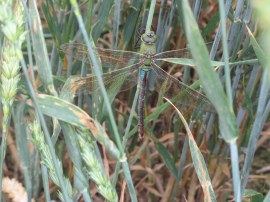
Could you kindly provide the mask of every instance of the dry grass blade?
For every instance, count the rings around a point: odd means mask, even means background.
[[[193,162],[196,172],[203,190],[204,194],[204,201],[216,201],[216,200],[207,169],[207,168],[202,155],[195,141],[187,123],[185,119],[181,113],[175,106],[171,101],[166,98],[163,98],[172,105],[175,109],[182,121],[184,125],[188,135],[189,139],[189,145]]]

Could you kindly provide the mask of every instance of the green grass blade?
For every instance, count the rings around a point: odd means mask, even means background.
[[[249,175],[256,148],[256,144],[258,140],[260,133],[268,115],[265,116],[265,112],[270,110],[267,107],[267,99],[269,103],[268,95],[270,88],[269,82],[270,82],[269,78],[270,72],[270,62],[269,57],[266,56],[265,51],[266,51],[269,52],[269,47],[264,44],[269,44],[269,39],[270,39],[268,35],[264,33],[261,39],[264,46],[266,50],[264,51],[257,42],[253,36],[250,30],[248,29],[249,34],[251,38],[252,45],[256,55],[263,68],[263,73],[261,82],[261,86],[258,104],[257,108],[256,117],[251,132],[244,164],[242,171],[242,184],[241,191],[242,195],[248,180],[248,175]],[[264,4],[257,5],[260,10],[257,10],[257,12],[261,12],[259,20],[263,20],[264,17],[269,18],[269,11],[265,12],[264,6],[260,7]],[[270,27],[268,25],[265,32],[269,34]]]
[[[270,87],[268,83],[268,76],[269,72],[267,70],[269,69],[264,69],[263,74],[261,85],[259,100],[257,109],[256,116],[250,136],[246,155],[243,168],[242,171],[242,182],[241,193],[243,194],[245,186],[246,186],[250,170],[252,165],[252,161],[253,161],[256,148],[256,144],[263,126],[266,120],[264,116],[263,116],[265,111],[269,111],[265,108],[266,106],[267,96],[269,92]]]
[[[177,175],[176,182],[178,182],[174,188],[172,193],[172,197],[171,197],[172,199],[176,196],[180,185],[180,181],[182,178],[182,177],[184,170],[186,160],[189,146],[188,143],[189,145],[189,139],[187,135],[186,136],[184,140],[183,146],[180,158],[179,166],[177,171]],[[172,202],[172,200],[170,201]]]
[[[151,27],[153,19],[155,9],[156,1],[157,0],[151,0],[150,8],[149,10],[147,22],[146,26],[146,30],[145,33],[149,32],[150,30],[151,32]]]
[[[130,173],[131,172],[126,172],[129,170],[129,166],[126,160],[122,162],[122,166],[125,173],[125,177],[127,182],[128,187],[132,187],[134,186],[133,183],[132,177]],[[136,202],[138,201],[137,198],[135,189],[129,189],[129,192],[131,199],[132,202]]]
[[[260,64],[261,64],[263,68],[268,68],[269,70],[270,66],[270,61],[265,52],[259,44],[248,27],[246,27],[247,29],[251,40],[252,46],[256,55],[258,59]]]
[[[39,14],[37,9],[37,5],[32,1],[30,1],[29,14],[30,18],[29,16],[28,20],[30,24],[32,38],[33,44],[33,48],[38,69],[40,77],[46,89],[48,89],[51,94],[53,95],[57,95],[57,94],[54,88],[52,74],[51,67],[45,42],[41,23]]]
[[[15,111],[15,113],[13,109],[14,126],[15,124],[16,145],[20,159],[21,166],[24,174],[24,180],[27,192],[27,195],[31,200],[32,196],[32,188],[31,173],[30,152],[28,146],[27,138],[26,138],[28,135],[26,130],[26,126],[24,121],[24,117],[25,103],[23,102],[16,106]]]
[[[161,60],[176,64],[184,65],[192,67],[195,67],[196,65],[193,59],[183,58],[165,58]],[[258,59],[252,59],[248,60],[246,60],[234,62],[227,63],[231,66],[234,66],[247,64],[251,65],[252,64],[258,64]],[[210,61],[212,67],[224,66],[225,63],[221,61]]]
[[[41,106],[42,112],[47,115],[58,119],[59,120],[66,122],[78,127],[84,128],[88,128],[92,133],[95,137],[101,143],[105,145],[107,150],[110,151],[113,156],[117,159],[118,159],[120,155],[118,150],[115,146],[110,140],[108,136],[109,135],[104,135],[104,132],[99,124],[99,123],[94,120],[84,111],[78,107],[64,100],[53,96],[42,94],[41,93],[37,99],[39,106]],[[32,103],[28,101],[28,104],[32,105]]]
[[[141,0],[134,0],[130,6],[131,11],[129,11],[129,14],[124,25],[123,32],[123,42],[121,45],[121,49],[126,49],[126,48],[130,42],[135,31],[136,25],[138,23],[138,19],[140,14],[142,5],[143,5],[143,1]]]
[[[162,52],[166,44],[167,41],[168,43],[168,34],[171,28],[173,22],[173,18],[175,13],[176,8],[176,4],[174,1],[172,5],[170,8],[170,12],[166,15],[165,10],[166,12],[166,7],[161,5],[159,17],[158,22],[158,26],[156,32],[158,40],[159,39],[157,43],[157,52]],[[163,3],[166,3],[164,0]]]
[[[197,68],[196,69],[200,77],[203,86],[207,96],[215,107],[218,114],[219,122],[219,126],[220,132],[222,136],[225,141],[231,144],[236,144],[236,140],[239,134],[239,130],[237,125],[235,116],[232,107],[232,102],[230,97],[231,97],[230,71],[227,63],[226,72],[226,85],[227,93],[230,93],[226,96],[224,92],[220,81],[217,75],[211,68],[211,64],[208,53],[203,40],[200,34],[196,23],[193,17],[192,13],[190,9],[187,1],[183,1],[182,6],[184,11],[184,16],[186,36],[189,42],[190,47],[192,55],[194,59]],[[234,193],[235,195],[236,201],[240,201],[240,180],[238,166],[238,161],[232,162],[233,170]],[[237,154],[231,154],[236,161],[238,158],[238,151]],[[223,13],[222,18],[224,18],[225,12],[222,6]],[[225,39],[223,36],[223,42]]]
[[[48,25],[49,28],[53,38],[54,38],[54,41],[58,42],[60,38],[60,34],[58,29],[59,25],[57,21],[54,20],[57,19],[55,11],[55,9],[59,9],[56,7],[54,7],[58,4],[54,5],[53,5],[49,2],[47,0],[45,4],[43,1],[42,5],[42,9],[47,21]]]
[[[110,123],[112,124],[113,133],[116,140],[117,145],[120,152],[120,157],[121,159],[124,172],[126,178],[129,191],[133,201],[137,201],[136,196],[132,193],[135,193],[135,188],[132,181],[129,176],[131,176],[129,168],[128,168],[123,146],[121,143],[120,137],[117,128],[115,120],[112,111],[107,93],[106,92],[104,84],[102,80],[100,69],[101,66],[99,61],[97,59],[92,47],[92,45],[87,35],[78,7],[77,2],[74,0],[70,0],[71,3],[73,7],[74,11],[75,14],[79,24],[85,41],[87,46],[88,52],[92,62],[94,68],[93,69],[94,72],[97,77],[98,83],[100,87],[105,102],[106,108],[109,114]]]
[[[85,175],[83,171],[82,164],[81,154],[79,150],[76,138],[77,133],[76,133],[75,129],[71,125],[66,123],[67,122],[60,121],[61,128],[62,128],[66,146],[71,159],[74,164],[75,168],[75,175],[74,177],[76,181],[75,186],[78,191],[81,192],[86,189],[88,190],[89,188],[88,178]]]
[[[86,29],[87,33],[90,33],[91,31],[92,22],[93,14],[93,2],[94,4],[93,0],[89,0],[91,1],[88,1],[88,9],[87,9],[88,11],[87,16]]]
[[[100,62],[97,58],[92,46],[93,45],[92,41],[90,41],[87,35],[79,9],[76,1],[74,0],[70,0],[71,3],[73,7],[74,11],[82,32],[83,34],[84,39],[86,42],[87,47],[88,51],[90,57],[94,68],[93,69],[94,72],[97,78],[101,91],[102,95],[104,98],[105,105],[107,110],[109,114],[109,116],[113,129],[114,134],[118,148],[121,153],[124,153],[119,134],[117,128],[116,124],[112,111],[109,99],[101,76],[101,66]]]
[[[267,197],[265,197],[263,202],[267,202],[270,201],[270,191],[268,191],[267,195],[265,196]]]
[[[119,0],[114,0],[114,9],[113,26],[113,48],[116,49],[118,44],[119,34],[119,30],[121,10],[121,1]]]
[[[128,136],[132,122],[134,116],[136,105],[137,107],[137,102],[139,95],[140,89],[138,84],[137,86],[134,98],[133,97],[133,101],[130,113],[128,120],[127,125],[125,129],[125,134],[123,136],[123,140],[122,144],[124,147],[125,150],[127,144],[128,138],[130,136]],[[120,161],[118,161],[116,165],[116,166],[113,179],[113,184],[116,184],[119,174],[120,166]]]
[[[227,40],[226,25],[226,21],[225,10],[223,0],[219,0],[219,5],[220,17],[220,21],[221,19],[220,25],[222,32],[222,42],[223,54],[225,74],[225,84],[227,96],[228,103],[229,105],[230,111],[233,111],[233,101],[232,96],[231,81],[230,74],[229,57]]]
[[[54,165],[57,177],[63,194],[64,199],[67,201],[71,201],[68,195],[68,194],[67,190],[65,186],[63,177],[60,172],[61,168],[59,166],[56,156],[55,150],[53,146],[52,142],[50,138],[49,132],[44,118],[39,105],[38,104],[35,92],[30,80],[27,69],[25,61],[22,58],[21,62],[22,68],[25,75],[30,93],[32,99],[37,113],[45,136],[46,142],[50,151],[52,159],[52,161]]]
[[[225,83],[226,91],[227,95],[226,95],[230,111],[233,111],[233,104],[231,80],[231,72],[229,64],[229,57],[227,40],[226,25],[226,20],[224,4],[223,0],[219,0],[220,21],[221,19],[220,25],[222,32],[222,37],[223,57],[224,61],[225,65],[224,64],[225,74]],[[238,150],[236,142],[231,142],[230,144],[231,158],[232,168],[233,182],[234,195],[236,202],[240,202],[241,200],[240,187],[240,179],[239,168],[238,161],[239,163],[238,154]],[[232,120],[236,123],[236,119]],[[236,117],[230,116],[234,119]]]
[[[172,174],[176,177],[177,177],[177,170],[175,166],[175,163],[172,157],[172,156],[164,146],[160,142],[156,142],[155,144],[155,148],[156,148],[159,154],[163,160],[165,164]]]
[[[207,49],[198,29],[198,28],[188,4],[187,1],[183,1],[182,7],[184,11],[185,25],[186,36],[189,42],[191,52],[197,68],[196,69],[201,79],[201,83],[208,98],[212,103],[215,107],[219,116],[219,126],[221,134],[225,141],[230,142],[235,142],[237,138],[239,133],[234,114],[230,107],[220,81],[216,73],[211,67],[211,63],[209,59],[209,55]]]
[[[93,40],[96,42],[98,38],[104,29],[105,25],[106,25],[107,21],[108,18],[114,1],[112,0],[106,0],[105,2],[104,0],[99,10],[100,11],[97,17],[98,20],[93,28],[92,33]]]
[[[41,164],[41,168],[42,182],[45,194],[45,198],[46,202],[50,202],[51,201],[50,192],[49,185],[49,181],[48,170],[44,164]]]

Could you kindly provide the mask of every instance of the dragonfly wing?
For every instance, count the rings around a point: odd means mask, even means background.
[[[203,111],[214,112],[216,111],[211,103],[204,95],[197,91],[191,88],[185,84],[181,82],[172,76],[168,74],[157,65],[155,63],[153,66],[153,70],[155,73],[157,77],[156,88],[157,92],[161,93],[166,97],[170,99],[175,103],[180,105],[182,107],[189,107],[196,108]]]
[[[190,52],[188,48],[184,48],[186,49],[180,49],[168,51],[162,52],[160,53],[158,53],[153,57],[157,60],[161,60],[167,58],[190,58],[192,57]],[[208,43],[205,44],[207,47],[209,51],[213,44],[213,42]]]
[[[140,64],[139,62],[138,64],[134,64],[121,69],[106,73],[102,74],[103,81],[106,89],[112,93],[117,94],[118,92],[126,90],[136,85],[138,76],[138,71]],[[76,95],[79,93],[88,93],[90,94],[95,93],[100,90],[98,83],[97,76],[91,74],[85,77],[79,77],[73,80],[73,81],[68,87],[70,91],[71,92]]]
[[[160,60],[164,59],[165,58],[191,58],[191,55],[189,49],[176,49],[178,50],[167,51],[159,53],[154,56],[155,59]]]
[[[127,66],[134,64],[136,64],[140,62],[142,57],[142,54],[136,52],[117,50],[116,50],[96,48],[94,49],[96,53],[99,57],[100,57],[102,65],[103,68],[107,67],[108,68],[112,71],[113,70],[120,69]],[[91,64],[91,61],[88,55],[87,46],[83,44],[79,43],[67,43],[60,46],[61,50],[62,51],[66,54],[72,56],[74,59],[86,62],[87,63]]]

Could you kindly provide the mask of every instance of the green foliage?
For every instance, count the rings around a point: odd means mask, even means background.
[[[44,194],[47,201],[58,196],[64,201],[94,201],[102,198],[111,201],[169,201],[200,200],[207,198],[212,201],[244,200],[261,201],[268,191],[270,186],[266,177],[262,180],[252,179],[252,183],[248,181],[249,176],[266,165],[255,162],[263,160],[260,154],[255,153],[256,149],[263,153],[268,153],[267,138],[260,138],[260,134],[269,123],[270,100],[269,89],[269,26],[269,6],[252,5],[249,1],[226,1],[225,5],[195,0],[190,8],[188,1],[144,1],[140,0],[126,1],[112,0],[90,1],[43,1],[39,6],[32,0],[28,5],[24,4],[25,20],[22,16],[23,8],[16,12],[16,6],[4,5],[6,1],[1,1],[0,11],[1,74],[2,128],[1,145],[2,151],[1,168],[3,168],[7,134],[11,138],[15,138],[26,189],[29,197],[39,200]],[[137,75],[129,75],[127,71],[119,77],[109,73],[130,65],[129,63],[116,66],[117,62],[113,62],[106,67],[102,66],[96,47],[129,51],[136,51],[134,45],[139,46],[140,35],[152,28],[157,34],[157,52],[181,49],[187,47],[191,53],[180,58],[166,58],[158,64],[167,72],[193,89],[205,94],[214,106],[216,113],[206,113],[181,105],[176,105],[189,123],[189,127],[192,133],[187,138],[186,131],[171,105],[162,98],[162,91],[167,85],[160,85],[158,92],[147,92],[144,113],[145,138],[140,142],[137,136],[138,127],[137,102],[139,92],[135,87]],[[59,46],[71,42],[80,42],[86,44],[87,59],[83,61],[76,58],[78,51],[66,56]],[[91,74],[92,84],[99,89],[90,93],[79,90],[75,97],[68,86],[81,82],[78,76],[85,77]],[[185,92],[172,92],[177,95],[172,101],[180,103],[186,96]],[[55,194],[49,193],[53,185],[48,182],[48,175],[56,186]],[[4,162],[9,169],[14,163],[7,157]],[[210,53],[205,44],[212,40]],[[31,123],[33,131],[29,130],[24,122]],[[14,177],[19,175],[15,169],[10,169]],[[210,197],[206,197],[204,190],[209,188]],[[36,166],[40,162],[41,177]],[[24,71],[20,74],[19,59]],[[37,150],[31,148],[31,138]],[[20,49],[25,37],[27,43]],[[150,88],[159,84],[149,83]],[[108,73],[106,78],[101,76],[104,72]],[[123,81],[128,76],[129,84]],[[92,66],[87,63],[90,59]]]

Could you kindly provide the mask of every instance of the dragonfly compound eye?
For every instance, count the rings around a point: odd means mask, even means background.
[[[142,41],[148,44],[154,44],[156,42],[156,38],[157,38],[154,32],[153,31],[149,31],[149,32],[143,34],[142,37]]]
[[[153,31],[149,31],[147,34],[147,36],[151,38],[155,36],[153,35],[155,35]]]

